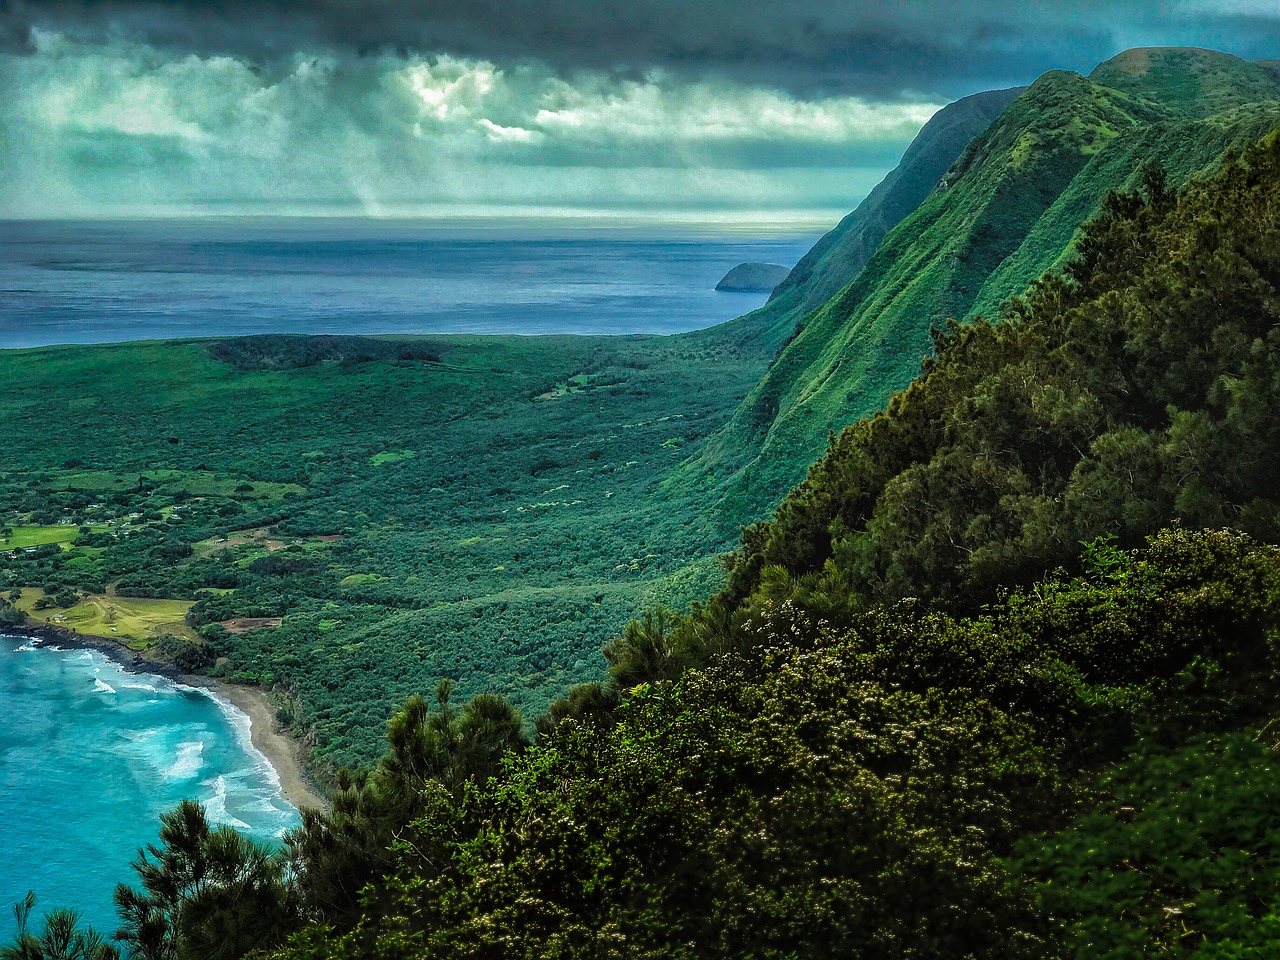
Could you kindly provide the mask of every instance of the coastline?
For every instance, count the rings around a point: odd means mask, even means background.
[[[216,678],[183,672],[172,665],[148,659],[111,638],[71,632],[65,628],[49,624],[26,623],[22,624],[0,624],[0,632],[46,640],[67,648],[96,650],[130,671],[154,674],[206,692],[229,703],[249,718],[252,746],[261,753],[275,771],[286,799],[298,809],[328,810],[328,801],[304,765],[301,741],[280,729],[275,718],[275,709],[263,688],[230,683]]]
[[[315,786],[303,763],[300,741],[279,729],[275,717],[276,711],[264,690],[258,687],[235,684],[204,676],[183,675],[183,682],[190,686],[202,688],[224,699],[249,717],[251,742],[275,770],[286,798],[298,809],[328,810],[328,803]]]

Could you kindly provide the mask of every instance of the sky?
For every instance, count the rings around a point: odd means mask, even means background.
[[[1089,70],[1132,46],[1194,44],[1251,59],[1280,59],[1280,3],[1275,0],[1076,0],[1070,2],[767,0],[149,0],[0,0],[0,217],[253,215],[486,216],[597,211],[621,215],[823,217],[851,209],[893,165],[922,125],[944,103],[977,91],[1027,84],[1048,69]]]

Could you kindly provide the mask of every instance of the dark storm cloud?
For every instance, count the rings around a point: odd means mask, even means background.
[[[1248,58],[1280,57],[1280,3],[1260,0],[1150,0],[1019,3],[972,0],[951,3],[899,2],[868,3],[821,0],[525,0],[389,0],[385,2],[270,0],[80,0],[9,0],[2,30],[11,44],[26,43],[32,26],[91,36],[115,33],[145,42],[201,52],[227,52],[264,59],[300,48],[344,49],[358,53],[448,53],[485,58],[498,63],[537,60],[559,70],[602,69],[641,74],[656,67],[684,75],[724,74],[742,82],[771,84],[807,94],[846,93],[883,96],[909,90],[957,95],[977,89],[1025,82],[1047,69],[1063,66],[1084,71],[1127,46],[1151,44],[1211,45]]]
[[[394,216],[440,205],[719,207],[844,207],[867,192],[941,103],[925,98],[804,97],[719,76],[684,81],[667,72],[629,78],[580,68],[567,75],[534,61],[505,68],[487,59],[447,54],[300,52],[265,63],[243,54],[185,52],[120,34],[88,39],[73,32],[36,29],[23,53],[0,53],[0,216],[183,214],[213,207],[285,212],[312,203]]]
[[[1199,45],[1251,58],[1280,58],[1280,1],[1246,0],[1015,3],[971,0],[956,3],[709,0],[319,0],[0,0],[0,216],[162,215],[234,210],[282,212],[317,208],[400,216],[447,207],[642,207],[648,209],[850,209],[890,169],[920,127],[948,99],[983,89],[1027,83],[1052,67],[1087,71],[1130,45]]]

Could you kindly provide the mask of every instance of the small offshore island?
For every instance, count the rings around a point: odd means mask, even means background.
[[[717,283],[715,290],[725,292],[771,292],[790,274],[790,268],[780,264],[752,262],[745,262],[734,267]]]

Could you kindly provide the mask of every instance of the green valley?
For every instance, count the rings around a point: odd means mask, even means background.
[[[39,616],[111,637],[104,620],[81,617],[80,594],[194,602],[187,619],[203,638],[197,655],[221,676],[288,689],[298,704],[296,721],[315,745],[318,770],[374,758],[385,717],[405,696],[450,675],[464,695],[489,690],[509,696],[533,717],[570,686],[601,674],[600,642],[647,603],[685,604],[717,583],[715,555],[730,544],[700,519],[696,498],[672,499],[659,490],[662,478],[713,430],[764,369],[760,356],[674,338],[443,338],[426,343],[270,337],[236,342],[234,354],[211,342],[54,348],[0,353],[8,441],[0,458],[0,518],[10,531],[0,589],[39,588],[51,599]],[[263,617],[279,625],[234,634],[223,623]]]

